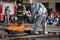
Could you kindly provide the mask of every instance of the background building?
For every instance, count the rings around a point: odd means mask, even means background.
[[[23,0],[23,3],[35,3],[40,2],[44,4],[47,9],[49,13],[48,15],[50,15],[50,11],[51,13],[52,9],[57,8],[57,9],[59,12],[60,14],[60,0]]]
[[[33,3],[40,2],[44,3],[46,6],[48,4],[47,8],[48,7],[50,9],[54,9],[55,7],[60,8],[60,0],[36,0],[38,1],[34,0],[33,1]]]
[[[32,0],[33,3],[40,2],[44,4],[47,8],[48,9],[54,9],[55,8],[60,9],[60,0]],[[31,0],[23,0],[26,4],[28,2],[29,4]]]

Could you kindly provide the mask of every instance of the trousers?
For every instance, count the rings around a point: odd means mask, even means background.
[[[35,30],[33,31],[38,31],[38,29],[41,25],[42,23],[43,31],[46,31],[46,23],[45,25],[46,21],[46,15],[44,14],[42,15],[40,15],[37,19],[36,21],[33,29]]]

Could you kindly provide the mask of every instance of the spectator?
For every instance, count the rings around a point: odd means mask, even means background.
[[[9,13],[11,10],[10,11],[9,6],[6,6],[5,9],[4,13],[5,11],[5,19],[7,24],[9,24],[9,17],[10,17]]]
[[[26,14],[27,22],[30,23],[32,23],[32,15],[29,9],[28,11],[27,9]]]
[[[51,13],[51,17],[54,18],[58,16],[59,15],[59,11],[58,13],[57,9],[53,9]]]
[[[52,25],[54,23],[55,19],[53,17],[52,19],[50,15],[49,18],[47,20],[47,24]]]

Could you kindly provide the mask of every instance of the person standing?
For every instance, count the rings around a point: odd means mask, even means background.
[[[23,9],[24,11],[23,6],[22,4],[18,4],[17,11],[18,23],[18,27],[21,23],[22,25],[23,15]]]
[[[46,29],[46,16],[47,10],[42,3],[39,2],[39,3],[31,5],[31,10],[34,18],[36,18],[36,21],[33,29],[35,29],[30,33],[35,34],[39,34],[38,30],[39,31],[38,29],[40,25],[41,27],[41,23],[43,28],[43,33],[46,34],[48,33]]]
[[[9,6],[6,6],[5,9],[5,20],[8,25],[9,23],[9,13],[10,11]]]

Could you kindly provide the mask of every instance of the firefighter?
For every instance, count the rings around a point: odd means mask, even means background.
[[[20,4],[18,4],[17,13],[18,20],[18,24],[19,26],[22,22],[23,18],[23,6]]]
[[[39,34],[38,30],[39,31],[38,29],[40,25],[41,27],[41,23],[43,28],[43,32],[44,34],[48,34],[48,33],[46,29],[46,16],[47,10],[42,3],[38,2],[40,3],[34,4],[31,5],[31,10],[33,14],[33,16],[36,20],[35,24],[33,29],[35,29],[30,33],[35,34]]]

